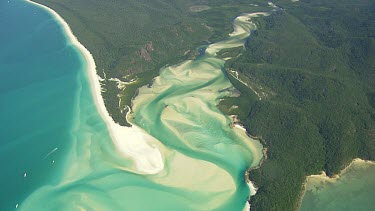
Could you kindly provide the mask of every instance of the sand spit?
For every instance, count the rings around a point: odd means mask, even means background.
[[[144,177],[155,183],[176,188],[182,190],[186,189],[190,191],[198,190],[206,185],[211,195],[216,195],[211,202],[203,202],[213,209],[228,200],[232,200],[232,196],[236,193],[238,175],[234,177],[227,170],[236,170],[242,168],[237,162],[242,160],[247,163],[251,158],[252,166],[257,165],[262,159],[263,147],[259,141],[252,144],[250,140],[243,143],[239,140],[249,140],[246,130],[239,126],[233,127],[231,132],[232,136],[224,138],[222,143],[218,141],[223,137],[218,133],[212,134],[214,138],[210,143],[196,141],[196,134],[191,132],[181,134],[178,130],[185,127],[189,128],[198,123],[194,115],[186,118],[173,118],[173,110],[195,114],[194,109],[199,109],[214,119],[218,119],[222,121],[212,121],[222,125],[209,124],[204,121],[212,119],[201,116],[202,125],[206,125],[216,128],[227,128],[229,121],[214,109],[218,99],[222,96],[230,94],[231,83],[224,76],[222,72],[223,60],[214,57],[216,53],[222,49],[243,46],[244,39],[249,36],[251,30],[254,30],[255,24],[251,23],[250,19],[259,15],[268,15],[268,13],[256,13],[241,15],[235,22],[234,27],[239,26],[239,28],[235,28],[229,39],[208,46],[207,52],[206,62],[190,60],[180,65],[165,68],[154,81],[152,86],[140,88],[138,97],[133,100],[135,114],[146,114],[142,116],[144,122],[150,121],[153,129],[153,116],[157,119],[162,116],[161,120],[169,131],[182,141],[189,138],[189,142],[179,146],[189,149],[193,147],[198,148],[210,155],[206,161],[188,157],[176,151],[167,149],[157,139],[145,132],[142,128],[135,125],[131,127],[124,127],[115,123],[110,116],[104,104],[101,92],[100,79],[97,74],[94,58],[90,53],[78,40],[73,34],[68,24],[58,14],[48,7],[34,2],[27,1],[48,11],[62,26],[67,38],[82,54],[86,64],[87,73],[93,98],[98,112],[106,124],[110,135],[118,153],[132,161],[130,171],[142,174],[152,174],[152,176]],[[165,92],[167,98],[164,105],[150,101],[166,111],[160,116],[139,105],[150,105],[145,102],[152,100],[149,95],[155,95],[159,98],[161,93],[173,86],[180,87],[182,83],[191,83],[184,88],[189,92]],[[209,161],[222,158],[225,153],[229,153],[228,161],[224,164],[225,169]],[[177,100],[177,95],[186,95],[188,101]],[[252,196],[257,191],[253,185],[248,184]],[[182,182],[178,179],[188,173],[189,178]],[[234,150],[242,152],[248,156],[240,157]],[[201,140],[208,140],[204,137],[211,134],[200,134]],[[208,105],[202,106],[202,100],[208,101]],[[230,142],[234,136],[239,143]],[[253,158],[249,155],[249,151],[254,152]],[[206,196],[207,190],[203,193],[197,195]],[[245,208],[250,206],[247,201]],[[212,80],[207,84],[207,78]],[[202,73],[201,69],[208,69]],[[196,172],[204,174],[199,176]],[[244,206],[241,201],[240,207]],[[138,124],[142,122],[133,121]],[[164,139],[162,134],[160,140]],[[147,97],[142,97],[143,93]],[[127,112],[127,117],[131,114]],[[194,145],[189,148],[189,144]]]
[[[158,141],[154,138],[142,130],[142,129],[135,126],[130,127],[126,127],[116,124],[110,116],[105,106],[101,91],[101,87],[98,75],[97,75],[95,62],[91,54],[78,40],[67,23],[60,15],[50,8],[41,4],[29,0],[25,0],[28,2],[44,9],[50,13],[61,25],[63,28],[67,38],[73,46],[75,46],[82,54],[86,62],[87,75],[90,82],[90,85],[94,101],[98,112],[106,124],[113,142],[117,148],[117,151],[122,155],[133,160],[137,173],[150,174],[155,174],[164,169],[164,161],[159,148],[158,147]]]
[[[270,14],[271,13],[261,12],[256,12],[254,13],[250,13],[239,16],[235,19],[233,25],[234,29],[232,33],[229,34],[229,38],[219,42],[211,44],[207,47],[205,52],[210,55],[214,55],[214,56],[220,51],[224,49],[234,48],[237,47],[244,46],[244,40],[251,35],[251,31],[256,29],[256,25],[251,21],[251,18],[262,16],[269,16]],[[239,39],[233,39],[234,37]]]

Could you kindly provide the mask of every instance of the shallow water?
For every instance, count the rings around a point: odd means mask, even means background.
[[[42,9],[23,1],[2,1],[0,5],[0,28],[6,33],[0,33],[0,72],[2,76],[0,86],[0,162],[3,172],[0,176],[0,210],[12,210],[16,208],[23,210],[213,210],[242,210],[251,192],[245,182],[244,171],[250,167],[257,165],[262,156],[260,143],[249,138],[240,127],[230,127],[230,119],[224,115],[215,107],[221,97],[235,94],[223,70],[224,61],[215,56],[220,49],[241,46],[254,25],[246,20],[258,14],[244,15],[234,20],[235,30],[226,40],[207,46],[206,53],[194,60],[189,60],[177,65],[163,68],[151,87],[142,87],[134,101],[134,112],[127,117],[136,126],[115,130],[111,137],[107,127],[94,102],[87,75],[87,65],[82,53],[73,46],[61,27],[52,16]],[[368,207],[374,188],[373,183],[374,168],[347,170],[347,177],[335,183],[326,183],[316,191],[315,186],[305,194],[301,210],[354,210],[363,205]],[[342,209],[342,204],[353,209]],[[332,209],[332,203],[337,207]]]
[[[241,46],[248,35],[248,29],[255,26],[245,20],[236,20],[238,25],[246,27],[246,30],[237,30],[231,37],[219,44],[208,46],[206,54],[196,59],[163,69],[150,88],[143,86],[134,102],[134,110],[129,119],[141,128],[119,128],[121,141],[112,142],[107,126],[99,114],[93,100],[86,71],[87,67],[83,56],[65,35],[59,23],[42,9],[23,1],[1,2],[1,26],[8,31],[1,34],[2,49],[0,54],[2,79],[0,92],[2,100],[1,109],[8,112],[1,112],[1,162],[6,174],[1,175],[1,186],[6,192],[1,194],[1,208],[7,210],[16,208],[24,210],[126,210],[242,210],[248,198],[250,191],[245,181],[244,172],[250,167],[257,165],[262,156],[262,147],[259,142],[250,139],[240,127],[230,127],[230,120],[216,109],[219,98],[233,94],[233,88],[223,72],[224,61],[215,57],[215,52],[221,48]],[[148,151],[137,151],[138,143],[145,141]],[[125,146],[130,148],[115,148]]]
[[[345,210],[352,211],[369,211],[374,210],[375,206],[374,198],[375,194],[375,163],[360,161],[355,161],[351,166],[347,168],[343,174],[341,174],[339,179],[331,179],[316,177],[309,178],[306,187],[306,192],[303,198],[300,210],[303,211],[313,211],[317,210],[328,211],[340,211]]]

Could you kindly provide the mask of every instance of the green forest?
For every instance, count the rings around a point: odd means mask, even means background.
[[[250,172],[250,177],[259,189],[250,200],[252,210],[263,211],[279,210],[284,211],[297,209],[306,175],[317,174],[324,170],[329,175],[337,174],[355,158],[375,160],[375,80],[375,2],[370,0],[303,0],[296,2],[288,0],[275,0],[274,3],[280,8],[267,17],[259,17],[254,21],[258,27],[246,41],[245,49],[237,48],[221,54],[237,55],[226,63],[225,71],[232,83],[241,93],[240,97],[223,99],[218,106],[224,113],[237,115],[250,134],[263,140],[267,149],[267,158],[261,167]],[[196,57],[198,47],[224,38],[232,30],[230,21],[243,12],[272,11],[266,1],[224,0],[138,0],[111,1],[89,0],[36,0],[55,10],[65,18],[79,39],[93,55],[97,65],[98,74],[103,78],[104,97],[107,108],[115,121],[126,126],[124,107],[131,104],[131,100],[139,87],[148,84],[158,73],[160,68],[168,64],[175,64],[184,59]],[[118,89],[116,83],[109,78],[117,78],[125,82],[137,79],[123,89]],[[238,74],[238,79],[232,75],[235,70]],[[249,3],[260,5],[255,7]]]
[[[329,175],[334,175],[350,163],[353,158],[375,160],[375,141],[373,135],[375,128],[375,107],[374,103],[375,81],[375,2],[363,0],[338,1],[307,0],[292,4],[288,1],[274,1],[281,9],[270,16],[257,19],[258,28],[247,41],[246,50],[241,56],[227,63],[228,76],[232,70],[238,71],[240,80],[251,85],[251,89],[241,83],[234,77],[230,77],[231,81],[244,96],[239,98],[229,98],[220,105],[224,111],[238,115],[250,133],[265,140],[268,151],[268,158],[260,168],[250,173],[259,189],[255,197],[250,198],[252,210],[292,210],[296,209],[304,180],[306,175],[317,174],[323,170]],[[231,104],[240,105],[237,110],[229,109]],[[256,90],[262,99],[255,95],[252,90]]]
[[[159,73],[160,68],[168,64],[175,64],[188,58],[194,58],[198,53],[197,48],[226,36],[231,30],[231,19],[244,12],[250,12],[263,9],[259,7],[254,9],[246,0],[208,0],[204,1],[196,0],[129,0],[113,1],[91,0],[36,0],[36,2],[49,6],[56,11],[68,22],[74,33],[85,47],[92,53],[96,63],[98,75],[105,80],[101,83],[104,89],[103,96],[107,109],[114,120],[122,125],[128,125],[125,119],[125,106],[131,106],[131,100],[139,87],[146,85]],[[136,81],[127,85],[125,89],[118,89],[117,83],[110,78],[117,78],[123,82]],[[210,9],[201,11],[196,9],[198,5],[203,5]],[[253,2],[263,2],[263,5],[268,6],[265,2],[257,0]],[[264,7],[264,11],[269,11],[270,7]],[[120,98],[121,102],[119,107]]]

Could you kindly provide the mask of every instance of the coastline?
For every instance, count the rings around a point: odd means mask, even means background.
[[[162,153],[163,149],[159,142],[150,135],[144,132],[143,129],[128,122],[133,126],[129,127],[122,126],[114,122],[105,106],[103,97],[101,91],[100,77],[97,74],[95,61],[91,53],[79,42],[77,37],[73,33],[67,22],[56,12],[52,9],[44,5],[28,0],[25,1],[45,10],[52,15],[55,20],[61,25],[64,32],[71,45],[77,48],[81,53],[85,62],[86,62],[85,67],[88,80],[89,80],[91,92],[97,111],[105,123],[113,143],[117,151],[122,155],[134,161],[136,170],[128,169],[127,170],[137,173],[146,174],[156,174],[160,172],[164,169],[164,159]],[[248,169],[244,175],[250,190],[251,194],[249,197],[255,195],[257,189],[254,184],[250,181],[247,173],[255,168],[259,168],[264,160],[264,147],[262,148],[263,156],[256,167]],[[236,124],[235,127],[240,130],[244,131],[248,137],[253,138],[247,133],[245,128],[241,124]],[[244,210],[249,210],[250,206],[249,200],[245,202]],[[129,107],[126,117],[127,117],[131,111]],[[257,139],[261,145],[263,143]]]
[[[91,89],[95,104],[100,115],[106,122],[110,121],[110,117],[105,107],[103,99],[101,93],[101,87],[99,83],[99,79],[96,73],[96,66],[93,57],[89,51],[79,42],[77,38],[72,32],[71,28],[63,18],[56,12],[50,8],[44,5],[35,2],[31,0],[24,0],[47,11],[56,19],[63,28],[66,36],[73,46],[74,45],[81,52],[84,58],[87,63],[87,71],[90,82]]]
[[[348,165],[337,174],[336,174],[331,177],[327,176],[326,172],[324,171],[321,172],[321,174],[313,175],[306,176],[306,178],[302,186],[302,190],[296,205],[295,210],[296,211],[297,211],[300,209],[304,196],[306,192],[307,184],[310,178],[311,179],[317,179],[321,181],[331,182],[332,183],[336,182],[340,179],[342,175],[346,173],[349,168],[356,164],[371,164],[375,165],[375,161],[365,160],[364,160],[360,158],[356,158],[352,160],[349,165]]]
[[[246,170],[244,175],[246,183],[250,191],[250,194],[245,204],[243,211],[247,211],[251,210],[251,205],[250,201],[251,197],[255,196],[257,192],[258,188],[255,183],[255,182],[250,179],[250,172],[261,167],[261,166],[267,158],[267,149],[264,144],[262,139],[250,135],[247,131],[244,125],[239,122],[240,121],[233,122],[233,118],[230,116],[228,117],[232,119],[231,128],[236,128],[242,131],[250,138],[254,140],[259,142],[259,143],[262,147],[262,156],[255,166],[251,167]]]
[[[251,197],[256,195],[258,188],[255,182],[250,179],[250,172],[254,170],[259,169],[265,161],[268,158],[267,153],[268,148],[266,147],[266,143],[262,137],[259,137],[253,136],[247,132],[246,128],[241,122],[237,115],[229,115],[228,117],[230,118],[232,122],[230,126],[230,127],[235,128],[237,128],[245,132],[247,136],[259,142],[262,146],[262,157],[258,164],[258,165],[248,168],[245,172],[245,179],[248,186],[250,190],[250,194],[248,199],[243,210],[247,211],[251,210],[251,202],[250,204]]]
[[[129,127],[122,126],[114,122],[106,108],[104,102],[101,92],[100,78],[97,74],[95,61],[91,53],[79,42],[77,37],[73,33],[67,22],[56,12],[52,9],[39,3],[29,0],[24,0],[27,2],[43,9],[50,13],[55,20],[61,25],[66,36],[70,43],[80,51],[86,63],[86,71],[90,86],[91,92],[97,111],[105,123],[113,143],[115,145],[116,149],[122,156],[132,159],[137,173],[146,174],[156,174],[163,170],[164,166],[163,158],[161,152],[160,145],[158,141],[138,127],[133,125]],[[131,143],[133,139],[137,139],[136,143]],[[126,140],[122,139],[126,136]]]

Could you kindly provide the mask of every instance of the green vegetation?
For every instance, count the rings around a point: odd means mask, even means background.
[[[106,106],[115,121],[126,125],[124,114],[120,113],[123,108],[118,108],[120,94],[124,97],[123,102],[130,102],[137,87],[131,88],[132,92],[117,89],[116,83],[107,80],[114,77],[126,82],[123,76],[129,75],[128,78],[139,78],[139,73],[150,72],[150,76],[148,81],[143,80],[138,82],[137,86],[142,86],[148,83],[152,76],[156,76],[160,67],[183,56],[185,52],[194,47],[201,45],[203,41],[208,39],[209,29],[192,17],[186,9],[193,3],[179,0],[166,0],[162,1],[144,0],[134,1],[130,0],[118,1],[84,0],[79,1],[71,0],[39,0],[37,1],[54,9],[67,21],[78,38],[88,49],[93,55],[96,62],[98,73],[105,80],[102,87],[106,90],[103,94]]]
[[[375,80],[375,3],[364,0],[338,1],[340,0],[324,1],[311,0],[295,3],[288,1],[274,1],[285,10],[276,12],[271,16],[257,19],[260,28],[249,38],[246,51],[240,56],[227,63],[227,69],[237,71],[241,79],[263,96],[261,100],[249,97],[253,91],[241,83],[233,83],[245,97],[239,98],[230,98],[222,102],[229,109],[231,102],[239,106],[239,111],[225,110],[231,114],[237,114],[253,136],[261,136],[266,142],[268,149],[268,158],[260,168],[251,172],[250,176],[259,188],[258,193],[250,199],[252,210],[291,210],[296,209],[302,186],[306,175],[317,174],[324,169],[330,175],[336,174],[356,157],[375,160],[375,144],[372,135],[375,128],[375,111],[374,102]]]
[[[250,176],[259,188],[257,194],[251,198],[251,210],[279,210],[283,211],[296,209],[305,176],[325,170],[329,175],[336,174],[354,158],[375,160],[375,57],[375,3],[368,0],[305,0],[293,3],[289,0],[275,0],[274,3],[283,9],[268,17],[257,18],[258,29],[248,40],[245,51],[239,47],[230,51],[221,52],[221,57],[234,57],[226,63],[229,78],[235,87],[242,93],[239,98],[227,98],[220,102],[219,108],[226,113],[238,115],[251,134],[263,138],[268,149],[268,158],[260,168],[251,172]],[[163,65],[177,63],[183,59],[192,58],[196,55],[196,48],[207,43],[223,39],[232,30],[230,21],[242,12],[271,11],[265,1],[225,0],[138,0],[111,1],[89,0],[36,0],[55,10],[65,18],[79,39],[93,55],[98,67],[98,73],[104,80],[104,97],[107,108],[114,119],[121,124],[127,124],[121,110],[131,103],[131,99],[138,88],[150,82]],[[121,91],[110,78],[117,78],[123,81],[137,80]],[[231,75],[236,71],[241,82]],[[250,3],[261,5],[253,8]]]
[[[58,12],[69,24],[80,41],[93,55],[96,63],[99,76],[104,79],[102,85],[104,89],[103,96],[107,108],[113,119],[122,125],[127,125],[125,118],[125,107],[131,105],[131,100],[138,88],[147,84],[158,74],[160,68],[168,64],[175,64],[187,58],[193,58],[196,54],[196,48],[216,39],[220,39],[232,30],[230,20],[240,13],[254,10],[246,0],[208,0],[203,2],[199,0],[131,0],[113,1],[91,0],[35,0],[47,6]],[[138,78],[137,82],[119,91],[115,82],[108,79],[117,78],[122,81],[126,82],[131,79]],[[121,97],[121,108],[117,105]],[[254,2],[261,2],[260,0]]]

